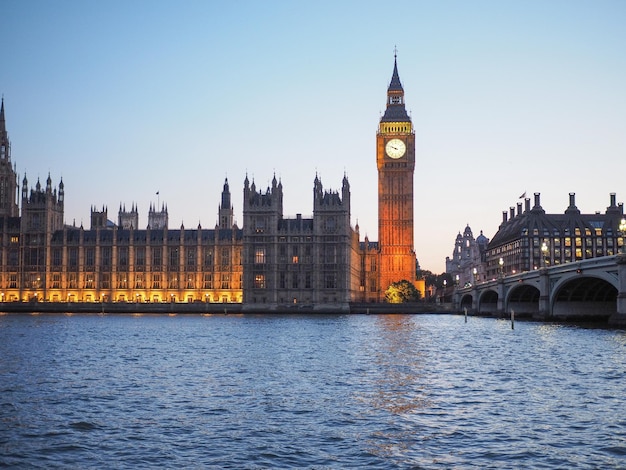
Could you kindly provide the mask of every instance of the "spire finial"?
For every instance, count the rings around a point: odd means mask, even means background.
[[[397,57],[397,47],[398,46],[394,45],[394,59],[398,58]]]
[[[4,103],[4,95],[2,95],[2,99],[0,107],[0,131],[2,134],[6,134],[5,116]],[[1,134],[0,137],[2,137]]]

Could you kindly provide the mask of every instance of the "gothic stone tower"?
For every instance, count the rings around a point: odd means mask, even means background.
[[[376,139],[377,144],[378,192],[378,220],[380,251],[380,279],[381,299],[390,283],[402,280],[415,281],[416,258],[414,250],[414,222],[413,213],[414,187],[413,183],[415,163],[415,136],[411,120],[405,109],[404,91],[399,78],[396,58],[394,55],[394,67],[391,82],[388,88],[386,110],[380,121]]]
[[[22,184],[21,229],[20,243],[22,266],[22,274],[21,285],[20,299],[25,295],[30,299],[37,299],[40,291],[46,299],[46,290],[49,286],[51,265],[51,241],[55,232],[63,229],[64,205],[64,185],[61,179],[57,189],[52,187],[52,181],[49,174],[44,190],[38,179],[34,190],[33,188],[28,195],[28,182],[25,175]]]
[[[127,211],[125,205],[123,206],[120,204],[118,215],[118,226],[123,229],[138,229],[138,210],[137,205],[133,202],[130,212]]]
[[[17,201],[18,192],[17,185],[17,176],[14,168],[11,162],[11,150],[5,120],[4,101],[2,98],[2,103],[0,109],[0,216],[18,217],[19,213]]]
[[[317,281],[313,301],[318,306],[330,304],[347,309],[353,293],[359,288],[352,283],[358,279],[358,275],[352,272],[353,265],[352,261],[358,257],[352,253],[352,240],[353,232],[350,225],[350,187],[347,176],[343,177],[341,191],[325,191],[317,174],[314,181],[314,206],[313,229],[314,235],[313,258],[313,271]],[[303,247],[305,261],[307,247]]]
[[[223,190],[221,196],[221,203],[218,209],[218,221],[217,228],[228,229],[232,228],[234,221],[234,210],[231,201],[231,194],[229,188],[228,179],[225,179]]]
[[[244,182],[243,203],[243,264],[243,304],[258,304],[266,308],[275,308],[279,302],[277,289],[279,285],[278,273],[279,249],[279,238],[277,232],[279,224],[283,217],[283,190],[282,183],[273,178],[271,187],[267,188],[265,192],[258,191],[254,181],[250,184],[247,175]]]
[[[162,204],[160,212],[156,212],[159,210],[155,205],[151,204],[150,205],[148,217],[148,228],[160,230],[161,229],[168,228],[168,210],[166,205]]]

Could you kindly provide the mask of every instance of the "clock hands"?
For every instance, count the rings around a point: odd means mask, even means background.
[[[400,139],[394,138],[389,140],[386,144],[386,152],[389,157],[394,159],[401,158],[404,154],[406,150],[405,143]]]

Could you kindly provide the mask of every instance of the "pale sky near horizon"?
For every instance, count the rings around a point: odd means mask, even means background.
[[[361,239],[377,240],[377,181],[375,137],[393,67],[393,50],[397,46],[399,72],[416,133],[415,210],[415,249],[422,268],[438,273],[445,271],[445,256],[451,256],[456,235],[469,224],[475,235],[494,236],[506,210],[520,202],[520,194],[539,192],[544,210],[560,214],[568,207],[570,191],[576,193],[576,204],[583,213],[605,212],[613,192],[619,202],[626,201],[626,1],[531,0],[527,1],[308,1],[61,1],[2,0],[0,80],[13,159],[21,180],[26,172],[31,188],[50,173],[55,187],[62,176],[66,194],[65,221],[89,228],[90,206],[108,206],[108,218],[116,222],[120,204],[138,204],[141,228],[146,227],[149,204],[167,203],[170,228],[214,227],[224,179],[228,176],[237,223],[241,226],[243,181],[246,175],[264,189],[275,174],[283,183],[285,216],[312,216],[313,180],[318,173],[325,189],[340,190],[344,172],[350,180],[352,225],[360,225]]]

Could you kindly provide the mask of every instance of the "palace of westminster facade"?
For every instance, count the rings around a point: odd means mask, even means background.
[[[405,109],[404,95],[395,59],[392,79],[388,88],[386,110],[378,126],[377,145],[379,242],[359,241],[359,229],[350,225],[350,184],[344,175],[340,191],[326,191],[317,175],[313,183],[313,218],[284,218],[282,183],[273,178],[271,186],[261,191],[245,177],[243,192],[243,228],[235,224],[228,179],[224,182],[216,228],[169,229],[167,207],[150,207],[147,229],[138,229],[138,210],[134,204],[129,211],[120,205],[117,223],[109,222],[107,208],[91,208],[90,229],[64,225],[65,190],[63,180],[55,188],[49,175],[44,188],[39,181],[31,188],[25,175],[19,187],[17,173],[11,158],[3,100],[0,115],[0,301],[91,302],[176,302],[242,303],[244,310],[268,310],[296,305],[318,309],[347,309],[351,302],[383,302],[386,289],[393,282],[404,280],[416,283],[416,258],[413,246],[413,181],[415,162],[415,136],[411,121]]]
[[[319,310],[348,310],[351,302],[383,302],[389,284],[408,279],[425,295],[424,282],[416,279],[416,257],[413,245],[414,227],[414,202],[415,134],[406,108],[396,60],[387,93],[386,109],[376,134],[376,159],[378,174],[378,242],[360,241],[359,228],[350,225],[350,184],[344,175],[340,191],[325,191],[317,175],[313,181],[313,218],[284,218],[282,183],[274,178],[264,192],[245,176],[243,192],[243,228],[235,224],[229,184],[225,180],[218,211],[218,222],[214,228],[169,229],[167,208],[150,206],[147,229],[138,229],[139,213],[134,204],[129,211],[120,205],[117,223],[109,222],[107,208],[91,208],[90,229],[64,225],[65,188],[62,180],[55,188],[49,175],[44,188],[38,180],[31,190],[26,175],[19,186],[6,127],[4,99],[0,109],[0,302],[179,302],[240,303],[244,311],[265,311],[295,306]],[[532,207],[529,198],[504,212],[502,223],[491,241],[482,235],[475,239],[469,226],[456,238],[453,256],[446,259],[446,271],[460,287],[507,274],[594,257],[615,255],[624,245],[624,207],[611,192],[609,205],[604,213],[580,214],[572,192],[567,210],[562,214],[547,214],[541,206],[538,192]]]

